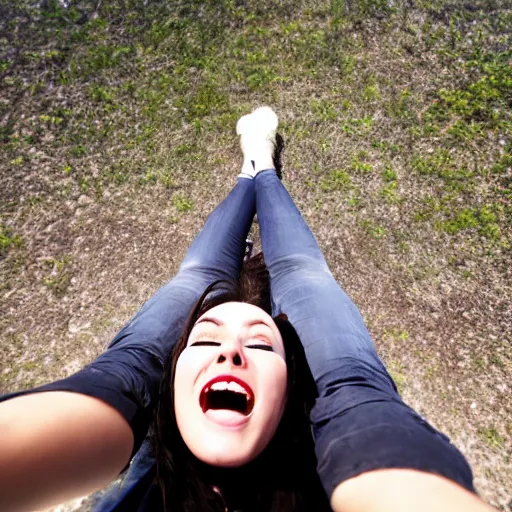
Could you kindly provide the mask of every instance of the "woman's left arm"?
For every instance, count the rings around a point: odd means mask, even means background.
[[[407,469],[385,469],[365,473],[340,483],[335,489],[331,498],[331,506],[335,512],[411,512],[452,512],[456,511],[473,512],[491,512],[495,510],[484,502],[477,496],[454,482],[438,475]]]

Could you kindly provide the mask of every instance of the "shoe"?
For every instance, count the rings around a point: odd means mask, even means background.
[[[241,172],[240,177],[253,178],[259,171],[276,168],[274,158],[277,146],[276,141],[276,132],[278,125],[278,118],[275,112],[269,106],[266,106],[255,109],[252,113],[243,116],[239,119],[235,130],[240,137],[240,142],[244,160]]]

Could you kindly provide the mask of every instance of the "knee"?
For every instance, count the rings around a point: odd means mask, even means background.
[[[232,280],[232,276],[226,269],[221,266],[210,264],[206,264],[200,260],[190,259],[181,264],[178,274],[170,281],[170,283],[174,282],[186,285],[190,285],[205,288],[212,282],[216,280]]]
[[[332,278],[332,275],[324,258],[321,254],[317,255],[303,254],[296,253],[282,257],[272,262],[268,266],[271,277],[278,278],[283,275],[288,275],[293,274],[303,279],[321,279]]]

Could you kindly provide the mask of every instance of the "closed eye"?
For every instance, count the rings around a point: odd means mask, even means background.
[[[220,344],[219,342],[209,341],[197,341],[193,343],[189,346],[220,346]]]
[[[267,344],[250,344],[252,345],[247,345],[247,348],[251,348],[263,350],[273,352],[274,350],[272,346]]]

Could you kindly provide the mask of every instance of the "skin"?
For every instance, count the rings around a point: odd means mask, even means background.
[[[286,401],[287,373],[284,346],[279,330],[270,316],[258,307],[240,302],[229,302],[211,309],[198,319],[190,334],[187,346],[178,359],[175,376],[175,410],[178,427],[185,443],[194,455],[207,464],[220,467],[239,467],[255,459],[266,447],[274,435],[284,412]],[[219,375],[238,377],[249,385],[255,396],[254,407],[248,416],[232,411],[203,411],[200,405],[200,393],[206,384]],[[245,422],[240,425],[228,425],[229,420]]]
[[[5,512],[40,510],[85,495],[102,488],[115,478],[128,462],[132,452],[133,438],[131,428],[119,412],[103,402],[91,397],[75,393],[54,391],[23,396],[0,403],[0,511]]]
[[[343,482],[336,487],[331,498],[331,506],[335,512],[451,512],[457,511],[472,512],[491,512],[496,510],[483,502],[480,498],[453,482],[441,476],[408,469],[386,469],[377,471],[368,472]]]

